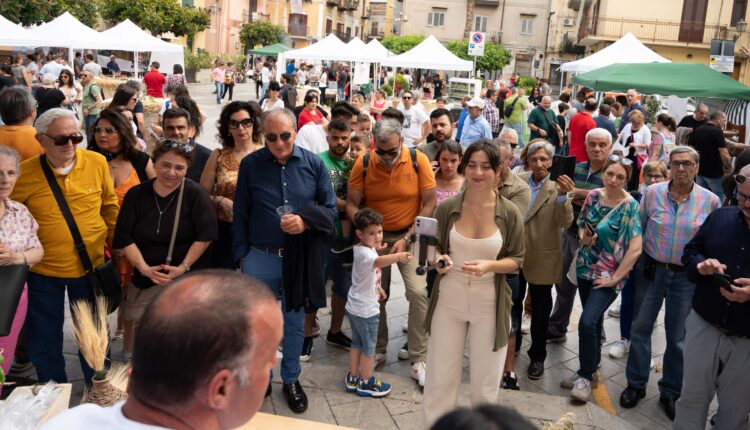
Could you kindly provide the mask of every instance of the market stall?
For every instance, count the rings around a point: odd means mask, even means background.
[[[385,66],[409,68],[466,71],[471,71],[473,68],[473,62],[462,59],[453,54],[432,35],[430,35],[422,42],[410,50],[399,55],[389,57],[382,60],[381,64]]]
[[[617,63],[621,64],[632,63],[669,63],[670,61],[647,47],[631,33],[627,33],[621,38],[603,49],[580,60],[565,63],[560,66],[560,70],[565,72],[584,73]]]

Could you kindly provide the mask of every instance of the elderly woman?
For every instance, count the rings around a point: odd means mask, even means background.
[[[135,186],[128,191],[123,201],[118,218],[112,248],[122,249],[125,256],[135,268],[131,282],[127,287],[124,315],[126,321],[139,322],[146,304],[161,290],[163,285],[191,270],[210,267],[211,261],[210,252],[206,252],[211,242],[217,238],[216,228],[216,213],[212,206],[207,192],[198,184],[185,178],[192,155],[192,147],[176,141],[166,140],[153,151],[155,178]],[[168,252],[175,227],[177,230],[170,260]]]
[[[38,224],[25,206],[10,199],[10,195],[20,174],[20,156],[15,150],[9,147],[0,145],[0,267],[11,265],[32,265],[41,261],[44,252],[41,244],[37,236]],[[28,302],[26,285],[24,285],[11,327],[10,332],[7,336],[0,337],[0,351],[4,357],[2,364],[2,370],[7,374],[13,361],[17,340],[25,320]],[[0,288],[11,288],[11,285],[0,285]],[[3,387],[0,383],[0,394]]]
[[[600,343],[603,315],[625,285],[631,270],[642,250],[641,222],[638,202],[625,190],[625,186],[632,173],[632,162],[617,155],[611,155],[605,165],[603,172],[604,187],[591,190],[585,200],[578,221],[580,246],[576,263],[578,291],[584,308],[579,322],[579,369],[561,382],[561,388],[571,389],[571,397],[582,402],[588,401],[592,391],[592,383],[598,379],[596,374],[601,358],[601,348]]]
[[[65,94],[56,87],[56,79],[53,74],[47,73],[42,77],[42,86],[38,88],[34,91],[34,95],[37,101],[37,116],[41,116],[46,111],[53,108],[61,107],[66,99]]]
[[[247,155],[263,147],[260,122],[261,112],[256,102],[250,102],[235,101],[226,105],[222,111],[217,125],[218,129],[218,134],[222,148],[213,151],[207,161],[201,179],[201,185],[210,193],[210,198],[216,209],[218,221],[218,237],[212,249],[213,263],[214,268],[237,269],[237,264],[232,254],[231,226],[233,219],[233,211],[234,193],[236,189],[239,169],[241,160]]]
[[[561,231],[569,227],[573,220],[572,206],[568,194],[575,186],[571,178],[563,175],[554,180],[549,177],[555,150],[554,146],[542,138],[528,144],[526,159],[530,171],[519,174],[519,178],[530,186],[532,198],[528,210],[524,217],[526,256],[523,263],[523,277],[529,285],[529,292],[533,305],[531,309],[531,345],[528,351],[530,362],[528,370],[528,378],[535,380],[543,376],[546,354],[547,331],[553,303],[551,293],[552,285],[562,282],[562,238]]]
[[[622,130],[617,141],[627,149],[633,148],[629,150],[630,157],[634,162],[632,175],[627,185],[627,190],[637,190],[639,183],[640,172],[641,166],[648,160],[648,149],[651,143],[651,132],[645,125],[645,119],[643,113],[637,110],[633,110],[628,114],[629,122]]]
[[[428,427],[442,414],[455,408],[457,404],[467,336],[469,337],[470,393],[472,404],[495,402],[498,394],[502,367],[505,359],[510,328],[511,294],[505,275],[521,268],[524,254],[523,218],[516,206],[498,194],[495,184],[501,174],[501,153],[492,140],[482,139],[469,146],[464,153],[460,168],[466,179],[466,189],[459,194],[443,202],[434,213],[438,223],[438,259],[446,263],[440,270],[430,300],[426,324],[427,330],[437,335],[430,336],[422,413],[424,427]]]

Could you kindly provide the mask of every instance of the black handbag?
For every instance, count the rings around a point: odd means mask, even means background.
[[[108,308],[108,313],[115,311],[120,304],[121,298],[122,279],[113,261],[108,259],[102,264],[94,268],[81,235],[74,218],[50,167],[47,162],[45,154],[41,154],[39,159],[46,178],[74,240],[75,248],[85,272],[92,285],[95,294],[106,297]]]
[[[8,336],[14,319],[27,277],[29,266],[24,264],[0,266],[0,337]]]

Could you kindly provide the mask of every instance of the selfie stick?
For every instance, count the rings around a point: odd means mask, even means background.
[[[437,246],[437,238],[433,236],[428,236],[418,235],[417,246],[419,246],[419,253],[418,266],[416,269],[416,274],[420,276],[425,275],[430,270],[438,268],[442,268],[446,265],[445,261],[441,259],[434,265],[429,264],[427,260],[427,252],[428,246]]]

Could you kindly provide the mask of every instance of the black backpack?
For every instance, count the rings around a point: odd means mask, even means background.
[[[516,98],[510,105],[506,106],[504,106],[503,112],[504,118],[508,118],[512,115],[514,110],[514,106],[518,101],[520,97],[521,96],[516,96]]]
[[[100,89],[99,90],[102,98],[102,101],[106,100],[106,97],[104,91],[101,87],[94,83],[89,87],[89,89],[88,96],[93,98],[95,101],[95,97],[92,96],[92,91],[94,86],[95,86]]]
[[[363,188],[365,184],[366,175],[370,157],[371,152],[369,150],[363,157],[362,181]],[[410,157],[412,162],[412,166],[415,172],[418,176],[418,169],[416,149],[417,148],[411,147],[409,149]]]

